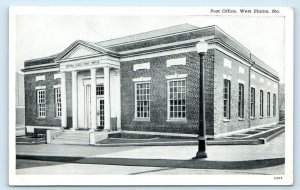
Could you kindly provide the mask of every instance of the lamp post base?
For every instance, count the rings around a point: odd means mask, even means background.
[[[200,152],[198,151],[195,157],[194,158],[194,159],[207,158],[207,156],[206,152]]]
[[[207,158],[206,149],[206,142],[205,138],[201,137],[198,137],[198,152],[197,152],[195,157],[192,159]]]

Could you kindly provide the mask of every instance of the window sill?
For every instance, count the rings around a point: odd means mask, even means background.
[[[133,121],[139,121],[150,122],[150,118],[134,118]]]
[[[187,119],[169,119],[165,121],[170,122],[174,122],[183,123],[187,123]]]
[[[223,122],[231,122],[231,120],[229,119],[223,119]]]
[[[251,117],[251,120],[255,120],[256,118],[255,117]]]
[[[60,118],[62,117],[56,117],[53,119],[58,120],[62,119]]]
[[[245,118],[238,118],[238,121],[245,121]]]
[[[264,117],[260,117],[260,119],[264,119]]]

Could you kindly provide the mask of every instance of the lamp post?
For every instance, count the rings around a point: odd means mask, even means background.
[[[199,55],[200,61],[200,71],[199,90],[199,124],[198,143],[198,151],[195,158],[207,158],[206,149],[206,129],[205,110],[205,106],[204,87],[204,56],[208,49],[208,42],[207,44],[203,38],[196,44],[196,48]]]

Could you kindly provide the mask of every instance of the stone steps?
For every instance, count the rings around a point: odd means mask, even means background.
[[[85,145],[89,145],[89,132],[87,131],[64,131],[61,135],[56,137],[52,140],[51,144],[68,144]]]

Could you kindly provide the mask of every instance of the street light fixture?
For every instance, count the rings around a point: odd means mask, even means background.
[[[198,143],[198,151],[195,158],[207,158],[206,149],[206,127],[205,110],[205,106],[204,87],[204,56],[208,49],[208,44],[209,43],[205,42],[204,38],[201,38],[199,42],[196,45],[197,53],[199,54],[200,60],[200,71],[199,90],[199,124]]]

